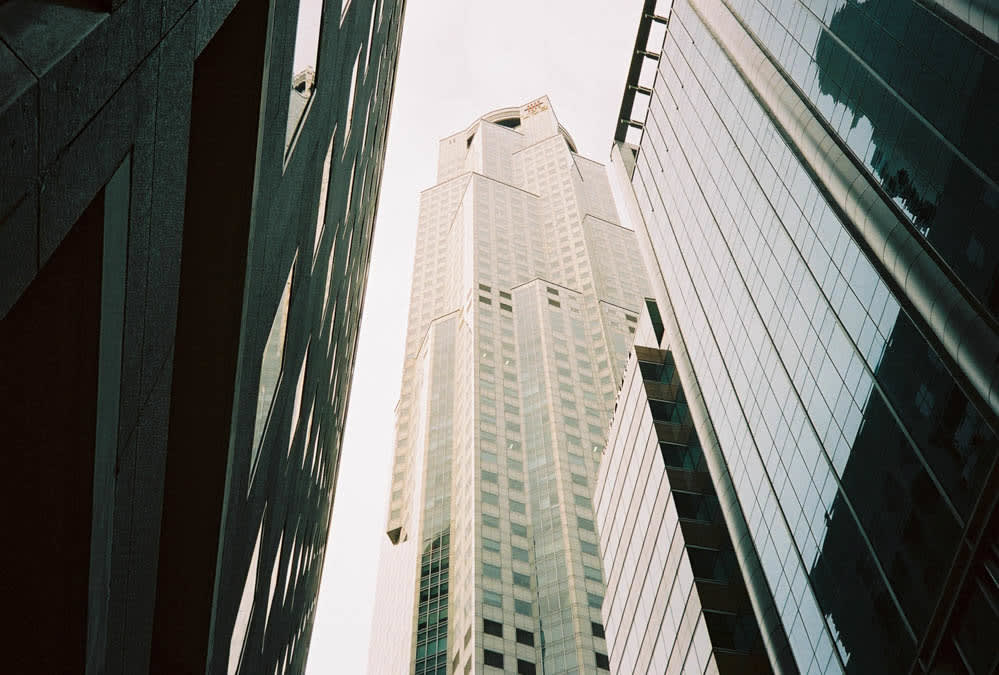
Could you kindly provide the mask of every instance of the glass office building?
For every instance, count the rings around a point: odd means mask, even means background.
[[[806,672],[993,672],[999,664],[997,598],[997,420],[999,416],[999,257],[999,154],[994,112],[999,96],[995,9],[969,3],[904,0],[679,0],[672,4],[646,2],[612,154],[616,177],[633,188],[632,212],[666,330],[688,398],[701,402],[703,414],[695,417],[714,479],[733,485],[727,507],[746,534],[744,547],[736,543],[771,660],[780,670]]]
[[[439,142],[438,183],[421,193],[406,350],[396,422],[396,447],[387,527],[381,557],[369,666],[371,673],[593,673],[610,667],[601,621],[603,585],[591,492],[615,397],[647,284],[633,233],[620,225],[605,167],[579,155],[570,135],[559,123],[546,96],[523,105],[495,111]]]

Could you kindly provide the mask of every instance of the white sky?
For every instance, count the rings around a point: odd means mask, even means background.
[[[329,542],[306,675],[351,675],[365,673],[380,542],[384,532],[393,442],[394,408],[399,392],[417,216],[418,192],[435,184],[438,140],[462,129],[495,108],[520,105],[547,93],[559,120],[573,137],[581,154],[606,164],[642,5],[640,0],[408,0],[373,250]]]

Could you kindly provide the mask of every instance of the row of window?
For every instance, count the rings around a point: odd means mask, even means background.
[[[484,661],[485,665],[500,669],[504,669],[504,654],[487,649],[484,649]],[[536,667],[534,663],[517,658],[517,671],[518,675],[536,675]],[[599,652],[595,652],[595,664],[598,669],[606,670],[610,670],[608,655]]]
[[[483,591],[483,604],[502,609],[503,607],[503,594],[498,592],[485,589]],[[516,613],[524,616],[531,617],[533,608],[531,602],[514,598],[514,609]]]
[[[496,636],[502,638],[503,636],[503,625],[499,622],[487,619],[483,619],[483,630],[485,634]],[[515,628],[515,638],[517,643],[532,647],[535,645],[534,634],[533,632],[519,628]]]
[[[484,649],[484,661],[486,666],[490,666],[501,669],[504,669],[504,654],[487,649]],[[521,659],[517,659],[517,671],[518,675],[536,675],[536,667],[534,663]]]

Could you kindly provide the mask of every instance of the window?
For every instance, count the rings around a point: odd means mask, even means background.
[[[482,568],[484,576],[489,578],[500,579],[501,577],[501,569],[499,566],[493,565],[487,563],[483,563]]]
[[[498,668],[503,668],[504,662],[503,654],[488,649],[484,649],[484,662],[486,666],[490,666]]]
[[[603,624],[599,622],[591,622],[591,632],[594,637],[603,638],[605,637],[605,633]]]
[[[497,517],[484,513],[482,515],[482,521],[484,525],[496,528],[500,527],[499,526],[499,520]]]
[[[331,169],[332,154],[336,137],[337,128],[336,124],[328,146],[328,150],[324,162],[320,191],[317,220],[314,239],[313,262],[313,267],[316,261],[318,250],[325,224],[326,203],[327,203]],[[330,254],[332,258],[332,250]]]
[[[286,331],[288,320],[291,287],[296,258],[293,262],[276,309],[262,356],[258,388],[257,409],[254,424],[254,435],[251,459],[251,467],[255,465],[266,424],[283,364]]]
[[[640,361],[639,365],[643,380],[664,383],[668,383],[672,380],[674,367],[671,361],[661,364],[652,363]]]
[[[483,482],[498,484],[498,474],[490,471],[482,470],[482,478]]]
[[[299,421],[304,390],[304,377],[308,360],[311,339],[306,345],[305,354],[302,361],[295,391],[290,430],[288,442],[289,443],[288,454],[290,455],[292,447]],[[306,442],[306,453],[308,450],[308,445]]]
[[[558,290],[551,287],[547,287],[547,291],[548,293],[553,295],[558,296],[559,294]]]
[[[483,503],[494,505],[498,505],[498,495],[488,492],[483,491],[482,494],[482,499]]]
[[[595,594],[587,593],[587,598],[589,607],[597,609],[601,609],[603,601],[603,597]]]
[[[530,588],[530,577],[527,575],[515,572],[513,574],[513,583],[518,586],[525,588]]]
[[[342,27],[345,18],[348,10],[351,4],[351,0],[344,0],[341,10],[340,25]]]
[[[345,152],[348,146],[346,141],[350,136],[355,98],[355,94],[357,82],[358,69],[361,51],[361,47],[358,47],[352,72],[348,94],[348,107],[345,116],[344,147]]]
[[[508,304],[502,303],[500,303],[500,309],[503,310],[508,311],[512,311],[512,306]]]
[[[493,591],[483,590],[483,602],[487,605],[502,608],[503,604],[501,594]]]
[[[482,541],[482,546],[484,550],[498,553],[500,550],[500,542],[483,536]]]
[[[518,643],[533,647],[535,643],[533,632],[518,628],[516,630],[516,640]]]
[[[706,470],[703,455],[699,446],[695,442],[688,445],[682,445],[666,442],[660,442],[660,448],[664,462],[668,467],[692,471],[702,471]]]
[[[595,581],[602,582],[602,576],[600,570],[586,565],[584,565],[584,574],[585,578]]]
[[[484,291],[489,292],[491,291],[491,287],[481,283],[479,283],[478,286],[479,289]]]
[[[516,546],[512,546],[512,559],[524,562],[529,562],[529,552],[526,550]]]
[[[599,555],[598,549],[596,544],[581,539],[580,543],[582,552],[597,556]]]
[[[653,419],[657,421],[662,421],[680,424],[687,422],[689,418],[686,404],[682,403],[669,402],[654,400],[650,400],[649,405]]]
[[[510,499],[509,502],[509,507],[511,511],[516,513],[525,514],[526,510],[525,504],[516,500]]]
[[[609,660],[607,655],[595,651],[596,662],[597,668],[610,671],[609,664]]]
[[[252,610],[263,523],[261,522],[247,575],[237,613],[230,643],[229,658],[229,672],[235,672],[241,660]]]
[[[527,616],[532,616],[532,606],[530,602],[522,600],[515,599],[514,603],[515,607],[515,612]]]
[[[674,490],[672,494],[675,504],[678,516],[685,519],[709,522],[714,522],[719,514],[717,500],[714,495],[706,495]]]
[[[479,301],[485,304],[490,305],[491,305],[491,299],[483,296],[479,296]]]
[[[586,478],[577,474],[573,473],[571,476],[572,482],[578,485],[584,486],[588,485]]]
[[[584,496],[576,494],[578,495],[574,495],[574,501],[577,506],[581,506],[585,507],[590,508],[592,504],[590,499]]]
[[[502,624],[498,622],[487,619],[483,619],[483,631],[487,634],[497,636],[502,638],[503,636]]]
[[[695,578],[712,580],[722,582],[727,582],[731,576],[730,572],[735,564],[731,550],[722,551],[694,546],[687,546],[687,552],[692,572]]]
[[[534,663],[520,659],[517,659],[517,671],[518,675],[536,675],[536,667]]]
[[[509,478],[508,481],[509,488],[512,490],[523,491],[524,485],[522,481],[517,479]]]
[[[548,304],[557,308],[560,308],[560,302],[549,298],[548,300]]]
[[[511,530],[512,534],[522,537],[527,538],[527,530],[526,526],[516,523],[511,522]]]
[[[594,525],[593,521],[588,519],[577,517],[577,523],[579,528],[583,530],[590,531],[594,531]]]
[[[511,299],[511,297],[510,293],[504,291],[500,291],[499,294],[501,298],[510,299]]]

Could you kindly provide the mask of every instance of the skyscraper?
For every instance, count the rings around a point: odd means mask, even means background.
[[[999,138],[993,123],[999,85],[995,12],[974,3],[901,0],[827,2],[823,0],[679,0],[668,10],[646,2],[613,152],[614,175],[634,188],[633,217],[671,349],[719,495],[733,538],[773,665],[787,672],[993,672],[999,667],[997,557],[999,338],[996,246],[999,218]]]
[[[8,621],[6,673],[298,673],[305,667],[328,531],[386,139],[405,1],[299,2],[210,1],[41,3],[13,0],[0,4],[0,483],[8,542],[0,556]],[[314,67],[295,73],[296,50]]]
[[[421,195],[406,352],[396,423],[396,449],[387,530],[382,553],[369,670],[378,673],[512,672],[588,673],[609,667],[600,618],[603,588],[591,497],[597,464],[646,283],[633,232],[620,226],[604,166],[578,155],[570,134],[559,125],[547,97],[493,112],[439,143],[438,184]]]

